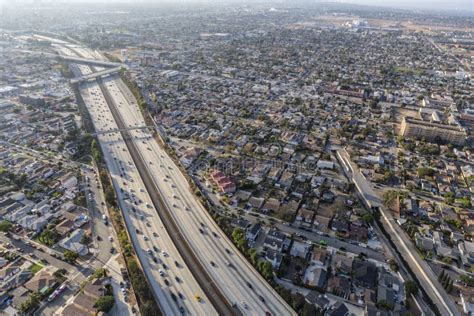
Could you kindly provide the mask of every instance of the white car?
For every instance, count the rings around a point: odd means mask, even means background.
[[[113,241],[113,237],[111,236],[109,236],[108,239],[111,243]]]
[[[162,251],[162,255],[166,257],[168,256],[167,252],[166,251]]]
[[[159,271],[160,276],[164,276],[164,273],[160,268]]]

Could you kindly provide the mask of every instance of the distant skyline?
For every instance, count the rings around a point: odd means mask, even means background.
[[[324,1],[316,0],[314,2],[328,2],[367,5],[407,9],[419,9],[442,10],[448,10],[459,11],[464,10],[471,13],[474,13],[474,0],[328,0]],[[250,1],[232,0],[0,0],[0,4],[38,3],[122,3],[205,3],[229,3],[248,2]],[[300,2],[312,2],[308,0],[258,0],[254,2],[282,3],[289,2],[295,3]]]

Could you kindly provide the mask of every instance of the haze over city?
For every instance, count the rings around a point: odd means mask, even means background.
[[[472,84],[474,49],[474,21],[472,0],[377,1],[373,0],[322,1],[297,0],[221,1],[184,0],[180,1],[16,1],[0,0],[0,315],[312,315],[474,315],[474,138],[474,102]]]

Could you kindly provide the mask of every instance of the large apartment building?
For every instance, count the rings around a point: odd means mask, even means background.
[[[463,145],[467,137],[467,133],[462,127],[438,123],[430,122],[410,117],[404,117],[401,124],[399,134],[405,137],[410,138],[424,139],[424,140],[432,142],[439,142],[450,143],[454,145]]]

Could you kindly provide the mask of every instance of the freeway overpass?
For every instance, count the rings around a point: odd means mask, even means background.
[[[94,72],[90,74],[85,75],[71,79],[70,81],[72,84],[94,79],[100,77],[101,77],[113,74],[119,72],[121,69],[120,65],[119,67],[116,67]]]
[[[91,66],[112,67],[119,67],[122,65],[119,63],[90,59],[78,57],[69,56],[61,55],[56,55],[56,58],[63,61],[72,62],[76,64],[83,64]]]
[[[33,55],[38,55],[41,57],[45,57],[59,60],[60,61],[71,62],[71,63],[87,65],[92,66],[109,67],[117,67],[119,68],[123,66],[121,63],[112,62],[108,61],[104,61],[95,59],[91,59],[79,57],[63,55],[46,52],[40,51],[35,51],[19,49],[14,49],[11,51],[16,51]]]

